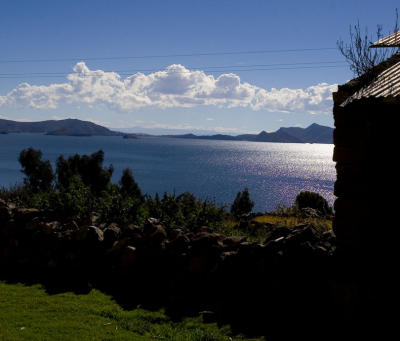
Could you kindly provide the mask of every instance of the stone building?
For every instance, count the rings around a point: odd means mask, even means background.
[[[363,325],[379,322],[386,324],[393,319],[387,310],[397,306],[398,298],[400,264],[397,260],[400,252],[399,202],[398,182],[399,168],[398,164],[400,127],[397,123],[400,112],[400,53],[398,52],[365,74],[339,87],[337,92],[333,94],[334,104],[333,112],[335,125],[334,136],[334,152],[333,159],[336,163],[337,176],[334,191],[337,198],[335,202],[335,216],[333,226],[338,242],[337,253],[341,260],[339,271],[342,275],[343,285],[352,301],[345,306],[353,312],[349,313],[354,322],[354,315],[359,315],[359,322]],[[380,40],[370,47],[374,48],[400,48],[400,31],[391,35]]]
[[[393,202],[387,195],[388,190],[392,194],[397,197],[394,187],[396,183],[398,150],[395,141],[400,131],[395,121],[400,113],[400,53],[396,53],[387,60],[377,66],[367,73],[340,86],[337,92],[333,94],[334,102],[333,114],[335,123],[334,138],[335,145],[333,159],[336,163],[337,175],[335,190],[336,195],[334,229],[343,250],[351,253],[370,252],[371,242],[376,246],[377,228],[381,222],[395,212],[388,211]],[[394,34],[397,39],[390,39],[393,35],[386,37],[375,43],[372,47],[389,47],[400,46],[400,31]],[[392,232],[393,228],[388,226],[388,233]],[[380,230],[384,231],[385,227],[380,225]]]

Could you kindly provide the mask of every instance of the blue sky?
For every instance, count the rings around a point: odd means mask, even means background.
[[[72,117],[89,120],[114,128],[139,127],[157,129],[182,129],[195,132],[214,131],[232,134],[275,130],[281,126],[306,126],[314,122],[332,126],[331,93],[337,85],[354,77],[336,48],[336,41],[341,38],[347,41],[349,25],[357,22],[375,32],[376,24],[382,24],[385,33],[392,29],[397,1],[320,1],[263,1],[259,0],[197,1],[148,0],[144,1],[17,1],[1,0],[0,6],[0,118],[31,121]]]

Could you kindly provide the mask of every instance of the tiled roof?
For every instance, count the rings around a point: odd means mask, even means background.
[[[400,31],[396,31],[398,32],[393,33],[388,36],[381,39],[377,41],[370,46],[371,48],[386,47],[400,47]]]
[[[375,79],[348,98],[341,105],[342,107],[346,105],[354,100],[363,98],[374,97],[400,96],[400,62],[395,63],[395,64],[381,72]]]

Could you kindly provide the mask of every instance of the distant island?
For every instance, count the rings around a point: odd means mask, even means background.
[[[221,134],[202,136],[192,134],[172,135],[165,135],[168,137],[191,139],[223,140],[236,141],[266,142],[295,143],[322,143],[333,144],[333,128],[319,125],[315,123],[305,128],[295,127],[281,128],[274,132],[270,133],[263,131],[258,134],[245,134],[234,136]]]
[[[133,134],[124,134],[123,137],[125,139],[137,139],[137,135]]]
[[[142,137],[161,136],[159,135],[146,135],[115,131],[89,121],[84,121],[76,119],[52,120],[33,122],[19,122],[10,120],[0,119],[0,130],[1,134],[14,133],[40,133],[48,135],[65,136],[120,136],[126,139],[135,139],[139,135]],[[306,128],[294,127],[281,128],[274,132],[269,132],[263,131],[258,134],[244,134],[235,136],[222,134],[208,135],[183,134],[173,135],[160,135],[163,137],[189,139],[219,140],[236,141],[267,142],[294,143],[333,143],[333,128],[319,125],[315,123]]]

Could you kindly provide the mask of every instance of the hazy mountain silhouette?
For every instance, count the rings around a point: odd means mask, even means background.
[[[240,141],[267,142],[296,143],[333,143],[333,128],[319,125],[315,123],[306,128],[293,127],[281,128],[274,132],[270,133],[263,131],[258,134],[244,134],[236,136],[226,135],[220,134],[204,136],[198,136],[193,134],[173,135],[167,135],[170,137],[193,139],[225,140]]]

